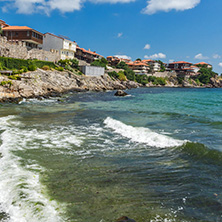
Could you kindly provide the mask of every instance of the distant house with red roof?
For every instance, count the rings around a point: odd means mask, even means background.
[[[144,60],[141,61],[147,64],[151,67],[152,67],[152,70],[156,72],[160,71],[161,69],[161,64],[158,62],[154,60],[148,59]]]
[[[83,49],[85,48],[81,48],[78,46],[77,45],[76,50],[75,57],[88,63],[91,63],[97,59],[103,58],[104,57],[100,55],[94,51]]]
[[[179,62],[175,62],[169,63],[168,68],[168,69],[173,70],[178,72],[181,71],[186,70],[186,68],[190,68],[192,65],[193,64],[188,62],[182,61],[177,61]]]
[[[148,74],[149,69],[150,69],[148,64],[142,61],[138,61],[137,59],[137,61],[126,63],[129,67],[131,69],[137,74]]]
[[[122,61],[126,63],[128,63],[132,61],[129,59],[123,58],[116,56],[109,56],[106,58],[110,66],[116,66]]]
[[[77,45],[76,42],[72,41],[65,37],[55,35],[51,33],[46,33],[44,34],[43,47],[42,45],[43,50],[50,51],[54,51],[59,52],[59,55],[60,59],[74,59],[75,54]]]
[[[208,68],[212,68],[212,65],[205,62],[200,62],[193,65],[198,66],[206,66]]]
[[[1,23],[4,25],[2,29],[3,31],[3,35],[7,37],[7,40],[12,42],[16,42],[20,41],[25,43],[28,49],[35,48],[40,48],[43,43],[43,34],[29,27],[25,26],[10,26],[5,23]]]

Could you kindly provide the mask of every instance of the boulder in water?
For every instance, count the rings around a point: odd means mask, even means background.
[[[136,221],[125,216],[122,217],[116,220],[116,222],[136,222]]]
[[[118,96],[127,96],[128,94],[122,90],[119,90],[113,95]]]

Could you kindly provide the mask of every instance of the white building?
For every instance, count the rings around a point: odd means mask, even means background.
[[[154,62],[153,65],[153,70],[158,72],[159,71],[161,70],[161,64],[157,62]]]
[[[43,47],[42,45],[43,50],[50,51],[58,51],[59,53],[60,59],[64,60],[65,59],[74,59],[74,57],[76,50],[76,46],[77,46],[76,42],[74,42],[70,40],[64,38],[50,33],[45,33],[43,39]]]

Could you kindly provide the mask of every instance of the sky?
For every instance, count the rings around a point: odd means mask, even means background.
[[[37,30],[43,33],[49,32],[58,35],[66,36],[72,40],[77,42],[80,47],[94,51],[106,57],[112,55],[116,55],[128,58],[129,57],[134,60],[138,58],[145,59],[159,59],[164,62],[179,61],[185,61],[196,63],[203,61],[212,64],[215,72],[222,73],[222,13],[221,15],[222,4],[222,0],[0,0],[0,18],[10,25],[28,26]]]

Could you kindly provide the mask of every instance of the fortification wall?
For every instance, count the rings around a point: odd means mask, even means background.
[[[28,50],[25,45],[26,44],[19,41],[20,42],[9,42],[6,37],[1,37],[0,35],[0,56],[5,57],[9,57],[21,59],[36,59],[40,60],[47,61],[55,62],[59,60],[59,53],[55,51],[47,51],[38,49],[34,49]]]

